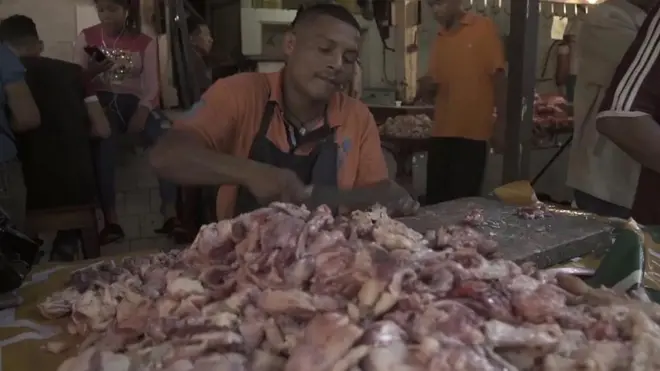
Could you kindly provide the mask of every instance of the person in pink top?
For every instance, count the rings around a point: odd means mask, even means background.
[[[95,159],[100,201],[104,216],[105,223],[100,235],[102,243],[109,243],[123,239],[124,233],[118,222],[115,203],[115,170],[117,154],[117,134],[127,133],[136,135],[141,139],[145,147],[150,147],[169,126],[169,121],[159,108],[159,83],[157,49],[156,40],[140,32],[135,15],[139,9],[131,5],[131,0],[94,0],[101,23],[83,30],[78,37],[76,44],[76,61],[85,69],[90,89],[94,91],[105,109],[112,128],[112,134],[109,138],[98,140],[95,144]],[[155,232],[170,234],[178,225],[175,215],[176,185],[160,180],[161,210],[165,218],[164,226]]]

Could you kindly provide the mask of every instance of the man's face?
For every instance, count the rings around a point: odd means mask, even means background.
[[[192,35],[191,39],[192,43],[201,53],[205,55],[210,53],[214,41],[211,35],[210,29],[205,25],[201,25],[197,31]]]
[[[354,67],[359,55],[360,31],[348,24],[329,16],[321,15],[298,26],[285,37],[284,50],[287,57],[287,70],[297,88],[314,100],[328,100],[331,95],[340,90],[349,83],[354,71]]]
[[[455,17],[461,12],[461,4],[460,0],[427,0],[427,3],[432,10],[434,14],[435,20],[441,23],[445,23],[446,21]]]

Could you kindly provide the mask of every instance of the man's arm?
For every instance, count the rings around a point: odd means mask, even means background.
[[[383,153],[378,128],[370,112],[365,108],[361,125],[364,129],[358,143],[358,149],[360,154],[357,175],[354,187],[354,193],[359,196],[360,201],[352,205],[346,205],[347,208],[352,209],[368,207],[376,203],[386,206],[391,213],[402,215],[412,214],[418,209],[419,205],[405,189],[389,178],[389,174]]]
[[[495,123],[493,144],[496,150],[501,151],[504,144],[504,138],[506,129],[507,113],[507,95],[508,83],[505,69],[506,61],[504,55],[504,47],[497,28],[495,24],[489,20],[487,27],[484,49],[487,66],[487,70],[492,74],[494,100],[497,117]]]
[[[441,51],[440,50],[439,40],[437,38],[432,44],[426,75],[422,77],[418,80],[418,87],[417,96],[415,97],[415,101],[420,100],[424,102],[431,103],[434,101],[438,88],[438,81],[439,75],[438,68],[438,56]]]
[[[654,48],[653,44],[660,36],[660,29],[649,24],[656,18],[658,10],[657,5],[647,18],[644,25],[622,58],[604,98],[596,122],[598,131],[616,144],[644,167],[660,173],[660,127],[657,120],[660,109],[657,102],[660,98],[660,87],[658,83],[660,76],[660,60],[657,53],[647,53]]]
[[[159,176],[184,185],[200,185],[243,184],[248,182],[247,177],[254,173],[253,169],[259,166],[255,162],[230,155],[233,143],[236,139],[236,135],[239,113],[239,101],[229,85],[228,79],[218,82],[212,86],[198,103],[164,135],[150,152],[150,161]]]
[[[21,132],[37,128],[40,124],[40,116],[39,111],[28,86],[24,79],[25,75],[25,70],[18,57],[6,46],[0,46],[0,78],[1,84],[7,96],[7,103],[10,113],[10,122],[13,130],[17,132]]]
[[[656,172],[660,173],[660,134],[660,124],[654,120],[652,116],[639,112],[630,112],[631,116],[611,116],[607,112],[597,118],[597,128],[599,132],[607,137],[625,152],[632,158],[643,166]]]

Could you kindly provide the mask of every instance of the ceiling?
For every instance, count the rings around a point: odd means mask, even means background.
[[[588,5],[598,4],[603,2],[606,0],[542,0],[542,2],[560,3],[567,4]]]

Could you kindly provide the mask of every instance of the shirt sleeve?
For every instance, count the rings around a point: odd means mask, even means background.
[[[576,51],[584,62],[578,72],[581,80],[590,84],[606,86],[611,82],[613,74],[626,51],[634,41],[638,27],[628,15],[617,12],[608,12],[597,7],[585,19],[575,45]]]
[[[174,128],[184,131],[194,133],[202,138],[208,147],[220,152],[227,153],[232,153],[236,134],[236,124],[239,114],[239,100],[233,92],[231,78],[220,80],[210,87],[198,102],[194,104],[192,108],[182,115],[179,119],[174,121]]]
[[[485,43],[484,48],[487,67],[490,73],[494,73],[500,70],[504,70],[506,61],[505,59],[503,43],[497,27],[494,22],[489,19],[485,19],[485,35],[484,39]]]
[[[150,108],[158,106],[159,85],[160,86],[158,70],[159,70],[156,40],[152,39],[147,46],[143,54],[143,69],[141,77],[142,81],[142,94],[141,96],[140,105]]]
[[[382,181],[388,179],[388,171],[381,146],[380,136],[378,130],[377,125],[371,113],[365,108],[365,112],[363,120],[364,124],[364,129],[359,144],[360,157],[355,185],[356,187],[363,186],[368,186]]]
[[[5,45],[0,45],[0,80],[4,86],[20,81],[24,81],[25,77],[25,69],[19,58]]]
[[[631,117],[643,115],[652,115],[656,120],[660,119],[658,104],[660,100],[660,60],[657,52],[650,52],[658,49],[657,41],[660,37],[660,27],[655,27],[660,16],[657,5],[648,16],[634,40],[621,59],[600,106],[599,118],[612,117]]]

